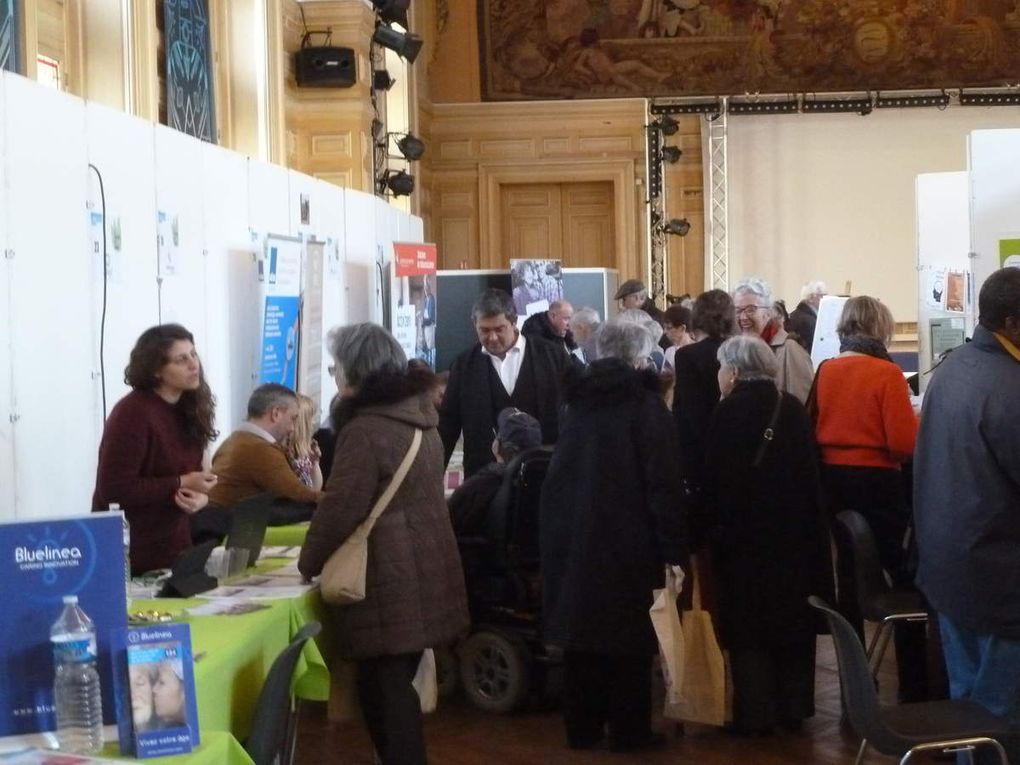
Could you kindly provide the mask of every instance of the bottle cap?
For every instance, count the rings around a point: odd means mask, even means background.
[[[120,511],[121,507],[119,503],[110,503],[108,507],[109,512],[110,511]]]
[[[78,595],[64,595],[63,598],[63,604],[78,604]]]

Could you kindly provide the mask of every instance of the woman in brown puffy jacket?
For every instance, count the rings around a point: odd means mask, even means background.
[[[328,558],[368,515],[392,478],[410,446],[415,429],[422,430],[421,446],[407,475],[370,533],[365,600],[351,605],[327,607],[336,641],[337,658],[356,660],[358,696],[373,743],[383,765],[414,765],[427,762],[419,702],[412,681],[423,650],[450,642],[468,629],[469,621],[461,564],[444,497],[444,452],[436,427],[439,420],[431,399],[432,372],[419,368],[408,369],[404,351],[389,333],[377,325],[366,323],[333,329],[328,338],[340,398],[331,416],[337,433],[333,466],[324,494],[314,514],[298,564],[303,576],[318,576]]]

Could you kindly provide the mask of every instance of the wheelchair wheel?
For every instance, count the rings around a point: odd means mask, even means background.
[[[443,646],[434,649],[437,673],[438,695],[440,700],[445,700],[454,696],[459,688],[459,670],[457,658],[451,647]]]
[[[525,646],[498,633],[489,631],[479,631],[469,636],[459,649],[461,681],[465,694],[473,705],[482,710],[501,714],[511,712],[520,706],[527,697],[530,684],[530,656]]]

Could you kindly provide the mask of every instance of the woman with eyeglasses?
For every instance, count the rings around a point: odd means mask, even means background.
[[[109,413],[100,444],[93,511],[107,510],[111,503],[119,503],[131,526],[130,555],[132,575],[172,566],[180,553],[191,546],[189,518],[208,504],[208,492],[216,483],[216,476],[203,469],[204,450],[217,434],[214,428],[214,398],[204,377],[192,334],[179,324],[166,324],[149,328],[137,339],[125,371],[125,383],[133,388]]]
[[[753,335],[738,335],[724,342],[718,350],[721,399],[712,416],[705,447],[704,488],[714,518],[709,535],[718,587],[717,613],[721,643],[729,652],[733,683],[733,728],[738,734],[767,735],[778,726],[795,731],[814,712],[815,618],[807,602],[808,595],[830,596],[831,582],[827,532],[821,508],[818,459],[810,419],[800,401],[775,387],[778,361],[766,343]]]
[[[739,331],[746,335],[758,336],[770,346],[775,354],[779,365],[776,380],[778,388],[797,397],[802,403],[806,402],[813,381],[814,373],[810,356],[799,343],[790,338],[776,314],[771,290],[765,281],[756,277],[748,277],[738,282],[731,292]]]

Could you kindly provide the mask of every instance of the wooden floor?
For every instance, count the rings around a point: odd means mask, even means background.
[[[550,763],[569,765],[621,765],[690,763],[700,765],[807,763],[822,765],[849,765],[854,762],[859,741],[854,734],[840,725],[839,689],[831,638],[821,637],[818,644],[818,669],[816,675],[816,716],[807,722],[802,734],[781,733],[771,738],[746,739],[734,737],[713,728],[689,725],[682,736],[671,722],[658,721],[658,728],[667,734],[667,746],[654,752],[629,755],[598,751],[572,752],[565,747],[560,715],[556,709],[526,711],[508,716],[489,715],[470,708],[460,697],[441,703],[439,711],[425,719],[429,761],[433,765],[543,765]],[[341,765],[372,765],[374,759],[367,735],[358,725],[329,723],[324,704],[303,704],[296,758],[298,765],[333,763]],[[895,669],[891,659],[885,660],[880,679],[881,696],[887,704],[895,699]],[[870,751],[864,762],[876,765],[897,761]]]

